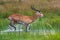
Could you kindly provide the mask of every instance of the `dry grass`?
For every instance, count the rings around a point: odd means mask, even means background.
[[[7,12],[8,11],[12,12],[21,11],[19,12],[27,11],[27,10],[31,11],[30,6],[33,5],[36,9],[49,11],[52,10],[56,10],[54,9],[59,10],[60,10],[60,0],[20,0],[22,1],[18,0],[12,0],[14,1],[10,0],[7,0],[3,1],[5,0],[0,0],[0,1],[2,4],[0,4],[0,12]],[[3,2],[4,3],[2,3],[2,2]]]

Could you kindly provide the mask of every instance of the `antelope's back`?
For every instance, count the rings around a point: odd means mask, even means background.
[[[9,16],[8,19],[11,20],[19,20],[19,17],[22,15],[17,14],[13,14]]]
[[[32,21],[31,16],[27,16],[18,14],[13,14],[9,16],[8,19],[10,20],[17,21],[21,22],[20,21],[28,24],[32,22],[33,20]]]

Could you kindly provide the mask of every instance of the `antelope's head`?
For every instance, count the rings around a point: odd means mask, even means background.
[[[31,9],[37,12],[35,14],[39,17],[43,17],[43,16],[42,12],[36,9],[31,6]]]

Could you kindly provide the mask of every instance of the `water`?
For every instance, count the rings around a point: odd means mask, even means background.
[[[39,33],[45,35],[48,33],[53,34],[56,32],[53,30],[46,30],[42,29],[44,30],[38,29],[40,30],[34,29],[36,30],[27,30],[28,32],[35,33]],[[2,34],[10,32],[20,32],[18,31],[23,32],[24,32],[24,28],[23,30],[21,25],[19,28],[19,25],[16,25],[16,30],[13,29],[12,31],[10,28],[0,31],[0,34]]]
[[[34,33],[32,34],[39,33],[45,35],[49,33],[52,34],[56,33],[55,32],[54,30],[49,30],[51,31],[45,30],[31,30],[29,31],[28,29],[28,32]],[[25,31],[22,29],[13,30],[15,29],[11,30],[12,29],[5,29],[7,30],[0,31],[1,35],[2,34],[10,32],[20,32],[18,31],[23,32]]]

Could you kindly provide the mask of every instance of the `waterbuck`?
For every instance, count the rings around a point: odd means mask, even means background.
[[[30,27],[29,28],[29,24],[30,24],[35,21],[38,17],[43,17],[42,11],[41,13],[39,10],[38,10],[32,7],[30,8],[35,11],[37,12],[33,15],[32,16],[28,16],[19,14],[13,14],[8,17],[8,18],[10,22],[9,26],[10,24],[10,27],[13,27],[16,31],[16,27],[14,26],[16,23],[19,24],[23,24],[25,26],[25,30],[28,31]]]

